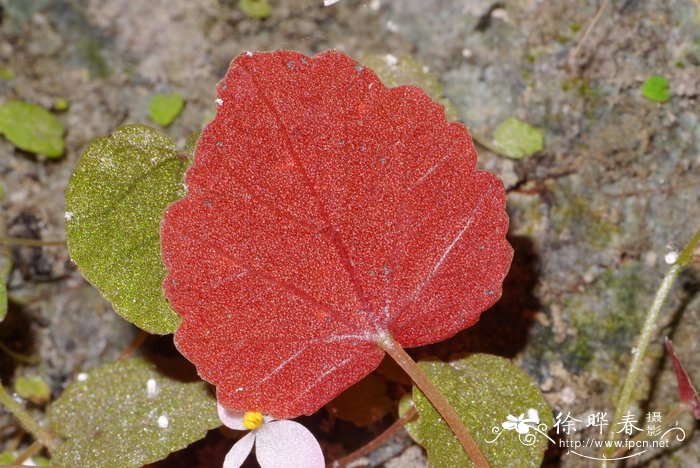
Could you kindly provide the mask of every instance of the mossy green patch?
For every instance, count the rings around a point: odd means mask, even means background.
[[[15,146],[25,151],[36,154],[40,154],[53,158],[62,156],[64,152],[64,143],[63,136],[66,130],[60,120],[41,106],[31,103],[15,100],[9,100],[0,106],[0,132]]]
[[[638,262],[628,262],[618,267],[609,269],[603,272],[592,287],[585,293],[571,295],[565,303],[565,315],[571,319],[570,327],[572,334],[565,343],[565,364],[572,369],[586,369],[595,359],[599,365],[606,359],[617,362],[621,357],[626,355],[641,326],[643,307],[640,297],[644,287],[642,279],[639,273],[641,266]]]
[[[571,188],[561,184],[548,184],[554,194],[556,202],[551,212],[551,223],[553,231],[559,236],[564,236],[572,238],[578,241],[587,243],[595,247],[606,247],[620,231],[619,227],[605,219],[602,214],[591,206],[592,200],[582,195],[574,192]]]
[[[93,77],[102,78],[108,78],[111,74],[111,70],[102,52],[103,44],[101,40],[95,37],[87,36],[81,39],[77,45],[79,55],[81,60],[87,67]]]
[[[156,123],[164,127],[171,125],[174,120],[178,117],[184,108],[185,104],[185,99],[180,93],[174,92],[169,94],[157,94],[152,96],[150,100],[149,107],[150,118]]]

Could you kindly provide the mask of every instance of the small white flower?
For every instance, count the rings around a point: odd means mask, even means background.
[[[530,407],[527,412],[528,418],[525,418],[525,414],[520,414],[517,418],[512,415],[507,415],[507,421],[502,423],[502,427],[507,430],[516,430],[520,434],[527,434],[532,426],[537,426],[540,421],[538,411]]]
[[[311,432],[302,425],[296,422],[288,420],[276,420],[269,416],[265,416],[257,412],[242,413],[230,411],[217,403],[219,417],[225,426],[235,430],[250,430],[251,432],[235,443],[224,460],[223,468],[237,468],[241,466],[250,453],[254,445],[256,445],[256,457],[261,468],[275,468],[283,466],[287,468],[325,468],[325,463],[320,446]]]

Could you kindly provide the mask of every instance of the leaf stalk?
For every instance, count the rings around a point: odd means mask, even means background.
[[[56,445],[51,435],[39,425],[25,409],[25,408],[12,398],[3,385],[0,385],[0,405],[4,406],[18,421],[23,428],[33,435],[38,442],[47,447],[50,451],[54,449]]]
[[[453,407],[443,394],[427,375],[392,336],[386,335],[379,342],[379,346],[393,358],[396,362],[409,376],[430,401],[443,418],[453,432],[473,463],[478,468],[488,468],[489,464],[469,431]]]

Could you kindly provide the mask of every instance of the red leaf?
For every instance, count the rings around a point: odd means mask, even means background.
[[[700,419],[700,398],[697,391],[694,387],[691,380],[677,354],[676,354],[671,341],[666,337],[666,349],[671,358],[678,383],[680,396],[681,400],[685,403],[690,411],[696,419]]]
[[[482,311],[497,301],[513,252],[506,240],[505,190],[496,175],[475,170],[476,153],[465,126],[445,120],[443,109],[417,87],[386,88],[372,72],[338,51],[325,52],[312,58],[293,52],[244,54],[235,59],[218,89],[218,114],[199,139],[194,163],[187,175],[188,196],[168,209],[162,226],[162,251],[168,274],[164,287],[172,306],[184,318],[175,338],[179,350],[196,365],[201,376],[216,386],[220,404],[237,411],[257,410],[283,419],[313,412],[374,369],[384,357],[377,340],[389,333],[405,348],[440,341],[475,323]]]

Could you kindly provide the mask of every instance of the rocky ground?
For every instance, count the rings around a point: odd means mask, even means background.
[[[475,327],[446,342],[416,351],[416,355],[450,356],[479,351],[511,357],[538,382],[551,406],[584,421],[591,412],[611,410],[647,306],[667,267],[665,254],[682,246],[699,226],[700,211],[700,6],[691,0],[602,1],[478,0],[343,0],[328,8],[319,0],[270,0],[272,14],[265,20],[246,17],[235,0],[0,0],[0,66],[15,76],[0,79],[0,100],[21,99],[51,108],[59,97],[70,101],[69,109],[57,114],[67,128],[65,157],[53,161],[23,153],[0,137],[0,181],[5,195],[0,201],[0,234],[50,240],[64,238],[64,189],[81,152],[90,141],[128,123],[149,123],[148,102],[153,93],[178,91],[187,98],[184,113],[165,131],[181,144],[214,116],[215,85],[234,56],[246,50],[294,49],[310,54],[334,47],[356,57],[381,56],[410,57],[439,81],[456,117],[468,124],[477,138],[487,141],[498,123],[513,115],[545,131],[544,151],[517,161],[480,149],[480,165],[501,175],[508,189],[515,262],[501,302]],[[12,248],[13,269],[8,282],[12,304],[6,321],[0,325],[0,343],[17,352],[38,357],[41,364],[23,363],[0,353],[0,372],[5,383],[27,370],[43,375],[56,395],[77,373],[116,358],[136,333],[77,272],[64,247]],[[669,413],[677,401],[677,386],[658,337],[671,336],[691,375],[700,383],[698,271],[690,267],[681,277],[665,309],[636,396],[645,404],[638,410]],[[347,433],[367,441],[395,418],[390,415],[362,430],[323,414],[310,418],[330,457],[340,457],[358,446]],[[655,452],[629,463],[650,466],[697,466],[700,462],[697,424],[683,415],[678,420],[688,433],[686,440],[665,453]],[[403,434],[363,460],[373,466],[420,467],[426,463],[424,454]],[[183,460],[215,460],[231,443],[216,435],[193,446]],[[668,78],[672,97],[664,104],[643,98],[641,83],[652,74]],[[590,461],[553,449],[546,463],[555,466],[592,466]],[[588,34],[588,27],[602,4],[606,7]],[[10,422],[0,414],[0,427]],[[575,437],[588,437],[583,429]]]

